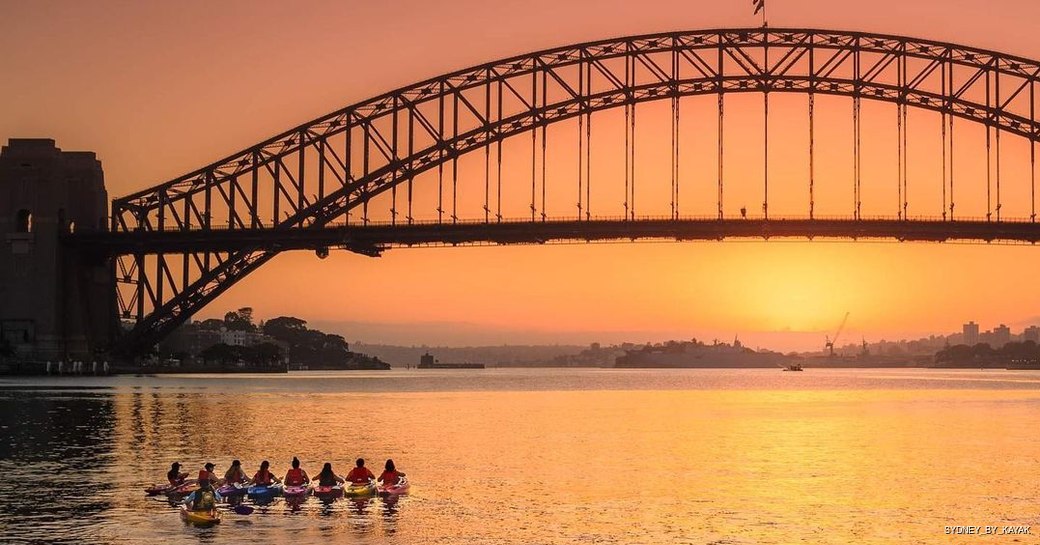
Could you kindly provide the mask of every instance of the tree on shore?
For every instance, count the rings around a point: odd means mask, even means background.
[[[255,332],[259,329],[253,322],[253,309],[250,307],[244,307],[234,311],[226,313],[224,319],[224,325],[228,331],[240,331]]]
[[[254,347],[257,362],[263,365],[273,365],[281,362],[284,356],[282,348],[276,344],[268,342],[264,342]]]
[[[282,316],[265,321],[261,328],[263,334],[289,345],[289,355],[293,363],[298,364],[318,366],[329,366],[339,368],[389,368],[386,364],[377,359],[351,352],[348,344],[344,337],[308,328],[306,321],[295,317]]]
[[[225,364],[232,363],[240,360],[242,355],[240,348],[222,343],[218,343],[204,349],[199,355],[205,362],[217,362]]]
[[[973,346],[963,345],[954,345],[945,348],[936,353],[935,358],[936,363],[945,364],[969,364],[978,365],[994,363],[1006,363],[1014,361],[1026,361],[1033,362],[1040,361],[1040,346],[1032,340],[1021,342],[1010,342],[997,349],[992,348],[989,344],[980,343]]]
[[[375,358],[351,352],[347,342],[343,336],[308,328],[305,320],[289,316],[281,316],[255,324],[252,307],[243,307],[235,311],[227,312],[222,319],[213,318],[182,325],[162,344],[163,354],[183,355],[176,359],[186,360],[189,351],[205,362],[225,364],[244,362],[266,365],[276,365],[290,358],[292,363],[317,368],[366,369],[390,368],[387,364]],[[251,346],[230,345],[223,342],[229,340],[224,331],[241,331],[258,335],[246,335],[243,343]]]
[[[235,346],[222,343],[218,343],[203,350],[199,355],[204,361],[225,364],[235,363],[240,361],[254,363],[262,365],[278,365],[282,360],[284,355],[281,347],[273,343],[262,343],[255,346]]]

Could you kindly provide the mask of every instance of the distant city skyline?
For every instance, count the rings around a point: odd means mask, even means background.
[[[689,331],[671,330],[557,331],[490,328],[483,324],[463,322],[424,322],[377,323],[356,321],[311,320],[307,322],[314,327],[344,336],[350,342],[404,346],[439,346],[454,347],[514,345],[565,345],[586,346],[596,342],[605,345],[626,343],[643,344],[696,338],[705,342],[716,340],[729,343],[738,337],[745,346],[789,352],[823,351],[826,340],[835,331]],[[881,343],[889,344],[913,342],[931,338],[949,339],[964,333],[955,329],[939,331],[874,333],[849,327],[842,334],[835,349],[858,347],[864,339],[870,344]],[[1011,339],[1023,335],[1030,327],[1040,342],[1040,317],[1012,323],[1009,327]]]

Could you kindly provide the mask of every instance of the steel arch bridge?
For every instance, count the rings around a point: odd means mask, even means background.
[[[282,251],[308,248],[323,256],[333,247],[373,256],[393,246],[448,244],[497,244],[649,238],[719,240],[729,237],[815,237],[1036,242],[1040,237],[1035,210],[1035,144],[1040,135],[1035,103],[1040,61],[953,44],[888,35],[807,29],[748,28],[664,33],[584,43],[499,60],[427,80],[352,105],[292,129],[183,176],[113,201],[110,231],[69,235],[72,242],[112,257],[120,318],[134,325],[118,342],[117,350],[129,354],[151,346],[224,291]],[[765,136],[761,215],[750,218],[725,214],[724,138],[725,98],[735,92],[763,95]],[[807,95],[809,140],[805,211],[798,217],[769,216],[769,96],[778,92]],[[820,217],[815,206],[814,96],[834,95],[852,98],[853,195],[844,216]],[[681,97],[717,96],[716,214],[693,218],[682,213],[679,164]],[[895,104],[898,129],[898,203],[892,217],[868,217],[862,213],[861,102],[865,99]],[[651,218],[637,214],[635,130],[637,105],[654,101],[671,101],[671,163],[670,214]],[[942,165],[942,207],[926,219],[910,215],[906,166],[907,108],[932,111],[941,115]],[[965,181],[955,185],[954,126],[958,118],[986,127],[986,215],[975,219],[956,216],[955,198]],[[593,200],[594,114],[613,109],[625,110],[624,199],[612,206]],[[577,166],[567,190],[574,200],[573,215],[551,218],[546,208],[546,127],[569,120],[576,121]],[[1001,215],[1000,135],[1023,137],[1030,143],[1029,216],[1012,220]],[[520,219],[503,217],[503,140],[530,135],[528,215]],[[482,159],[482,209],[476,218],[458,215],[459,161],[465,155]],[[412,206],[419,175],[427,175],[438,184],[436,219],[419,220]],[[386,221],[373,221],[369,209],[378,196],[390,206]]]

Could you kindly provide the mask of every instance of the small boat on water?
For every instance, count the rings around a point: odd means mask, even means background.
[[[330,486],[317,485],[313,487],[313,494],[318,498],[322,500],[330,500],[341,497],[343,494],[343,486],[339,484],[337,484]]]
[[[250,487],[244,483],[229,483],[231,484],[226,484],[217,489],[217,493],[221,496],[227,498],[235,496],[246,495],[248,490]]]
[[[166,493],[171,497],[181,497],[189,495],[200,488],[196,480],[190,480],[192,481],[187,481],[183,484]]]
[[[420,369],[484,369],[485,365],[481,363],[442,363],[435,359],[432,355],[427,352],[420,357],[420,362],[417,368]]]
[[[373,496],[377,493],[377,487],[375,481],[370,481],[366,483],[351,483],[343,491],[344,496],[353,498]]]
[[[305,499],[311,492],[311,487],[307,485],[299,485],[297,486],[285,486],[282,490],[283,496],[288,499]]]
[[[181,519],[185,522],[193,525],[206,526],[220,523],[221,519],[221,515],[219,511],[215,510],[191,510],[186,506],[182,506],[180,512]]]
[[[168,484],[157,484],[144,489],[147,496],[152,496],[170,493],[181,485]]]
[[[394,496],[405,494],[407,494],[410,488],[410,484],[405,477],[401,477],[397,484],[393,485],[384,485],[377,487],[377,494],[383,497]]]
[[[782,371],[803,371],[802,365],[798,364],[789,364],[787,365],[782,367]]]
[[[279,483],[273,483],[269,485],[260,485],[249,487],[247,490],[247,494],[249,498],[256,502],[269,502],[282,493],[282,485]]]

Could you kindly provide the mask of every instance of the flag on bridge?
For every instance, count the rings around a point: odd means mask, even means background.
[[[755,14],[757,15],[760,11],[764,9],[765,5],[765,0],[752,0],[752,3],[755,8],[754,13]]]

